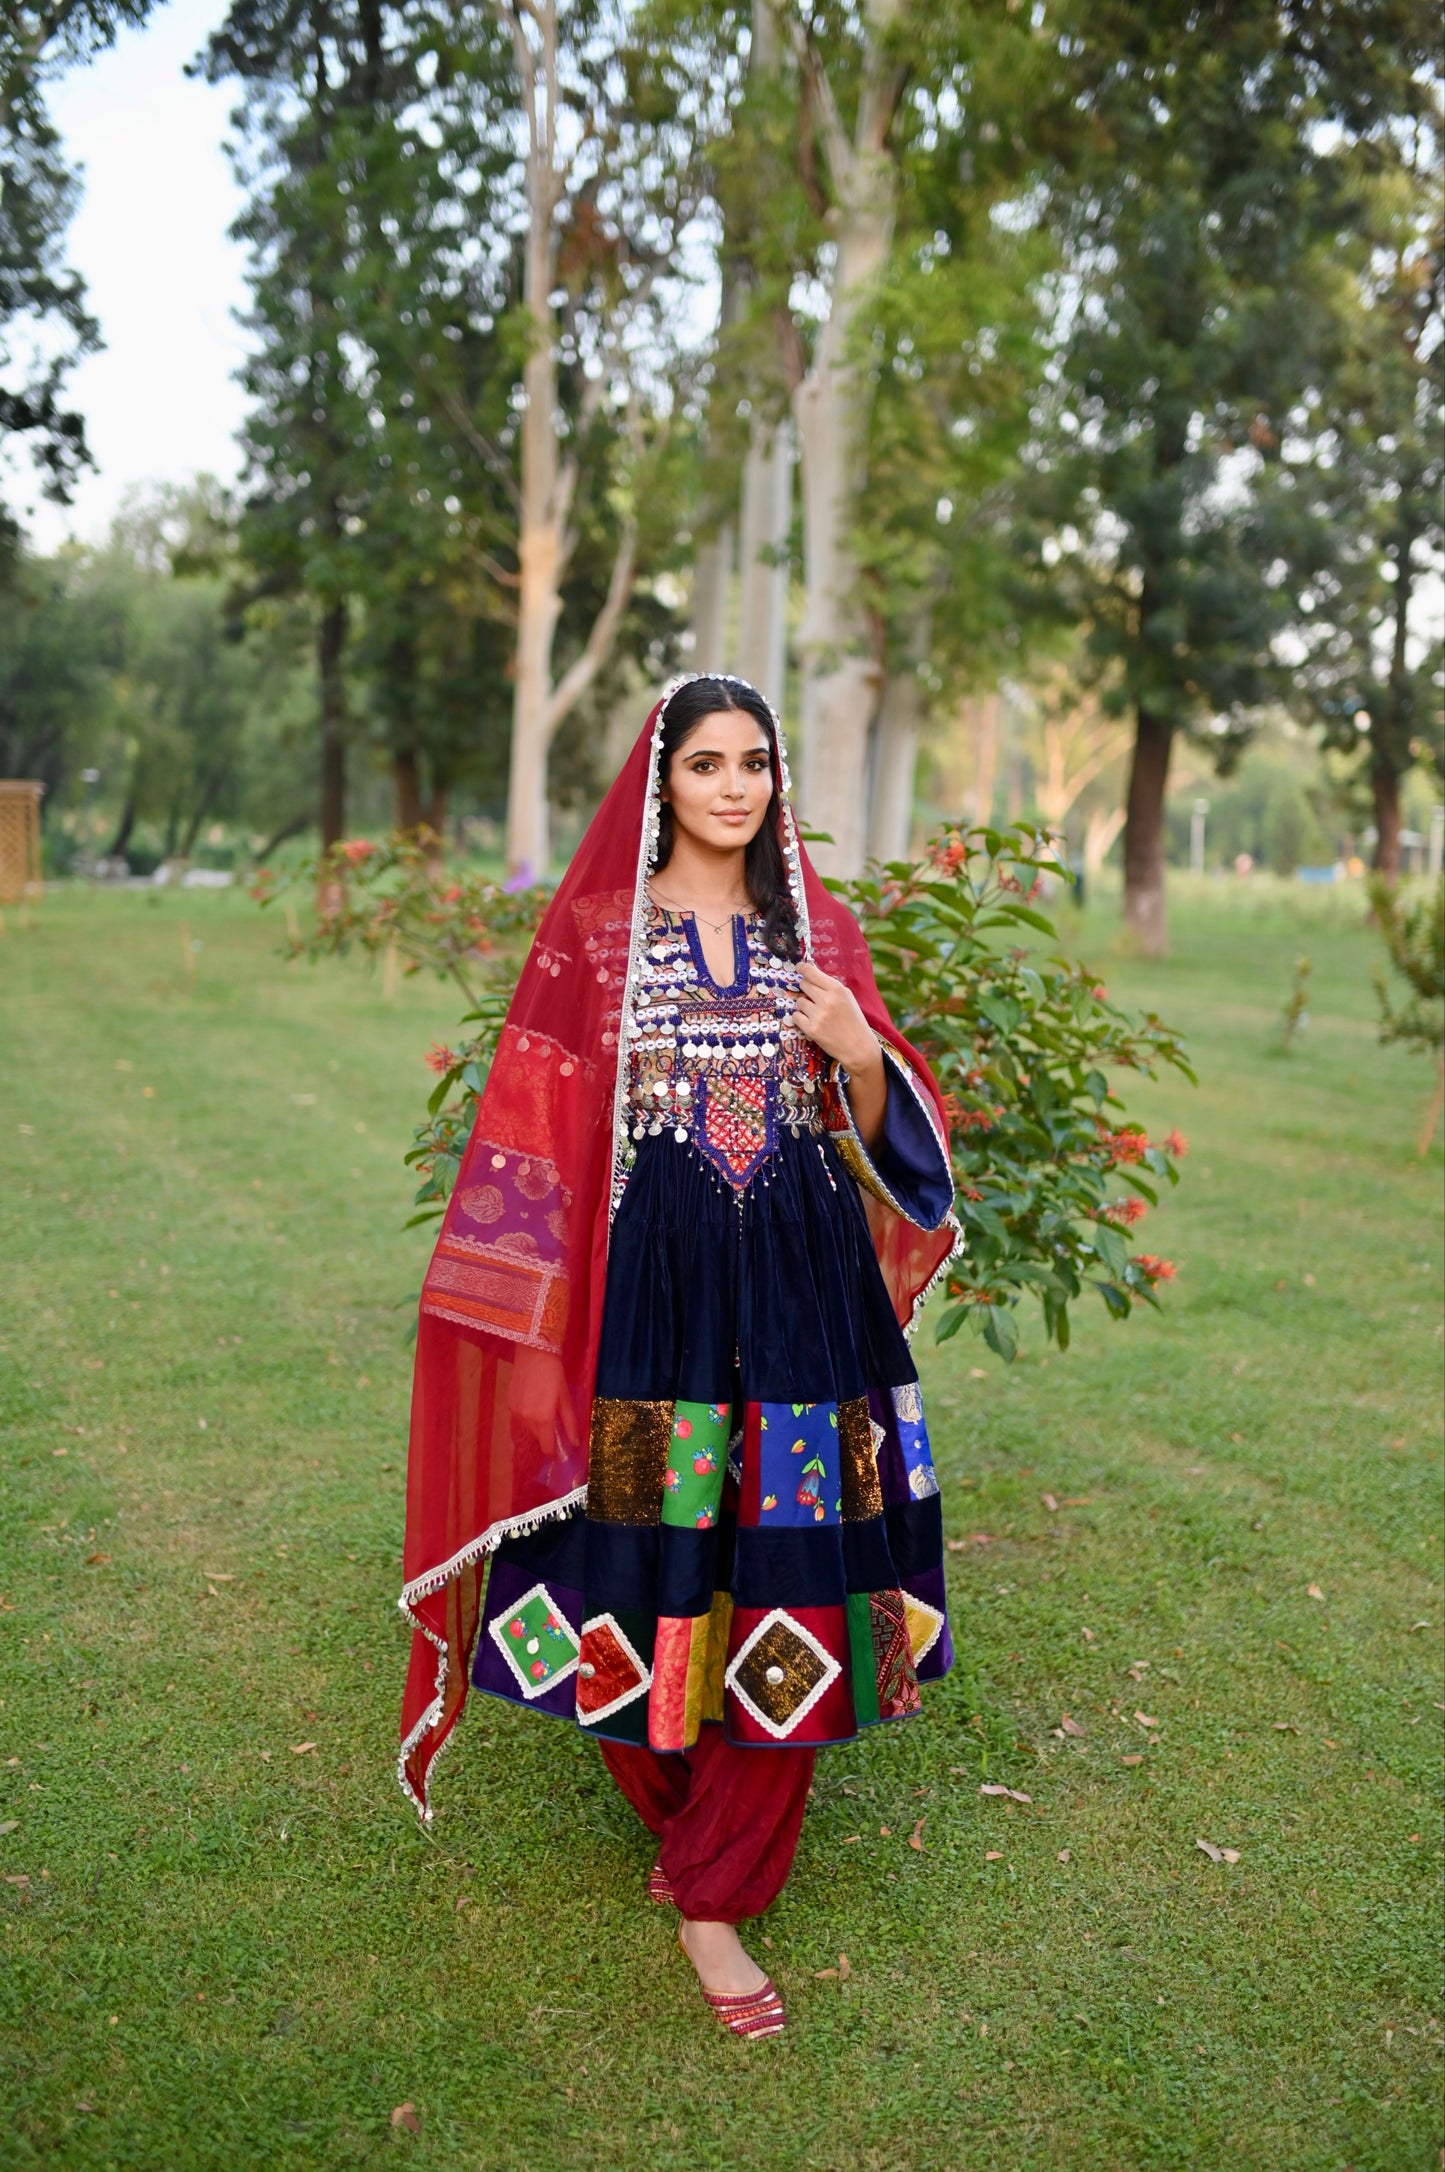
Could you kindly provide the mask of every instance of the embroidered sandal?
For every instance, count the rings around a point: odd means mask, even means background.
[[[726,2028],[742,2038],[778,2037],[785,2032],[786,2018],[780,1997],[770,1978],[765,1978],[761,1986],[750,1992],[730,1994],[711,1991],[699,1982],[703,1997]],[[679,1926],[679,1943],[686,1955],[687,1949]]]
[[[659,1859],[654,1862],[648,1881],[648,1897],[659,1906],[677,1906],[675,1896]]]

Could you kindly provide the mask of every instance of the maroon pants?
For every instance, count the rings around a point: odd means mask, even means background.
[[[704,1724],[696,1745],[684,1753],[659,1753],[645,1747],[603,1741],[599,1746],[610,1773],[649,1830],[660,1837],[660,1860],[683,1916],[689,1920],[737,1923],[766,1909],[783,1889],[797,1844],[816,1754],[810,1749],[740,1748],[726,1741],[720,1725]]]

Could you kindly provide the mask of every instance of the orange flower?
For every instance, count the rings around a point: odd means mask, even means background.
[[[1166,1149],[1176,1159],[1183,1158],[1188,1152],[1188,1140],[1176,1129],[1171,1129],[1163,1142]]]
[[[428,1067],[438,1075],[443,1075],[454,1067],[460,1060],[457,1055],[443,1044],[438,1043],[431,1046],[424,1059]]]
[[[1135,1263],[1151,1284],[1168,1281],[1176,1278],[1177,1268],[1171,1260],[1160,1258],[1153,1255],[1137,1255]]]
[[[341,843],[336,849],[349,865],[356,866],[372,855],[376,848],[371,841],[364,839],[353,839]]]

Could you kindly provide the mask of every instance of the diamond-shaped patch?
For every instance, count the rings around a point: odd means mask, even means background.
[[[614,1615],[607,1612],[583,1624],[576,1697],[577,1712],[580,1723],[591,1726],[612,1715],[649,1689],[653,1676]]]
[[[537,1583],[510,1610],[491,1619],[490,1632],[524,1696],[529,1701],[567,1677],[577,1665],[579,1645],[577,1633],[542,1582]]]
[[[751,1715],[774,1739],[786,1739],[842,1672],[839,1662],[805,1627],[783,1609],[774,1609],[754,1628],[727,1669],[725,1681]]]
[[[943,1630],[946,1618],[943,1612],[904,1590],[902,1595],[910,1643],[915,1667],[919,1664],[937,1641]]]

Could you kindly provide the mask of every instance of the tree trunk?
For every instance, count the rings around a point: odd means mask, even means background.
[[[977,759],[975,776],[973,820],[976,825],[987,826],[992,824],[997,771],[1001,698],[996,690],[970,704],[975,711]]]
[[[320,696],[320,780],[319,807],[322,851],[327,851],[344,837],[346,816],[346,698],[343,667],[348,615],[345,601],[334,602],[326,611],[318,628],[317,655]]]
[[[875,732],[871,803],[868,836],[868,857],[882,862],[909,857],[911,847],[914,784],[922,698],[917,672],[903,669],[890,675],[885,687]]]
[[[128,791],[120,815],[116,831],[105,856],[112,859],[126,855],[137,817],[137,799],[133,785]]]
[[[1400,779],[1393,766],[1382,752],[1377,750],[1371,765],[1370,776],[1376,832],[1376,840],[1373,856],[1373,869],[1391,882],[1398,880],[1401,869],[1401,830]]]
[[[1172,727],[1140,706],[1137,716],[1137,730],[1131,765],[1126,807],[1124,846],[1124,919],[1136,936],[1145,955],[1162,956],[1167,949],[1164,837],[1164,803],[1172,745]]]
[[[837,199],[831,217],[836,247],[828,316],[818,336],[810,368],[793,396],[802,471],[805,607],[798,638],[802,712],[801,811],[809,824],[833,837],[814,855],[828,874],[855,876],[863,863],[866,835],[869,735],[882,690],[883,674],[861,594],[861,571],[852,537],[853,511],[863,480],[866,393],[851,356],[856,320],[887,260],[894,227],[896,172],[886,144],[902,83],[884,49],[884,36],[895,11],[892,0],[872,0],[869,10],[870,45],[852,138],[846,136],[819,58],[811,47],[804,54]]]
[[[847,358],[852,329],[866,286],[885,262],[892,223],[890,200],[881,208],[859,209],[840,223],[832,309],[817,343],[813,364],[794,398],[801,457],[806,598],[798,645],[801,680],[802,776],[801,810],[809,825],[830,834],[833,844],[818,846],[815,856],[827,874],[856,876],[865,858],[868,738],[884,680],[860,596],[860,570],[850,535],[854,497],[860,478],[862,421],[854,372]]]
[[[394,752],[392,765],[395,800],[396,827],[399,831],[409,833],[417,828],[422,819],[416,750],[409,748]]]
[[[785,420],[770,426],[755,420],[744,466],[741,515],[738,673],[762,691],[782,710],[786,659],[788,575],[787,554],[792,508],[792,432]]]
[[[715,535],[700,543],[696,548],[692,613],[692,667],[701,672],[725,672],[728,667],[728,608],[732,571],[734,533],[731,522],[724,524]]]

